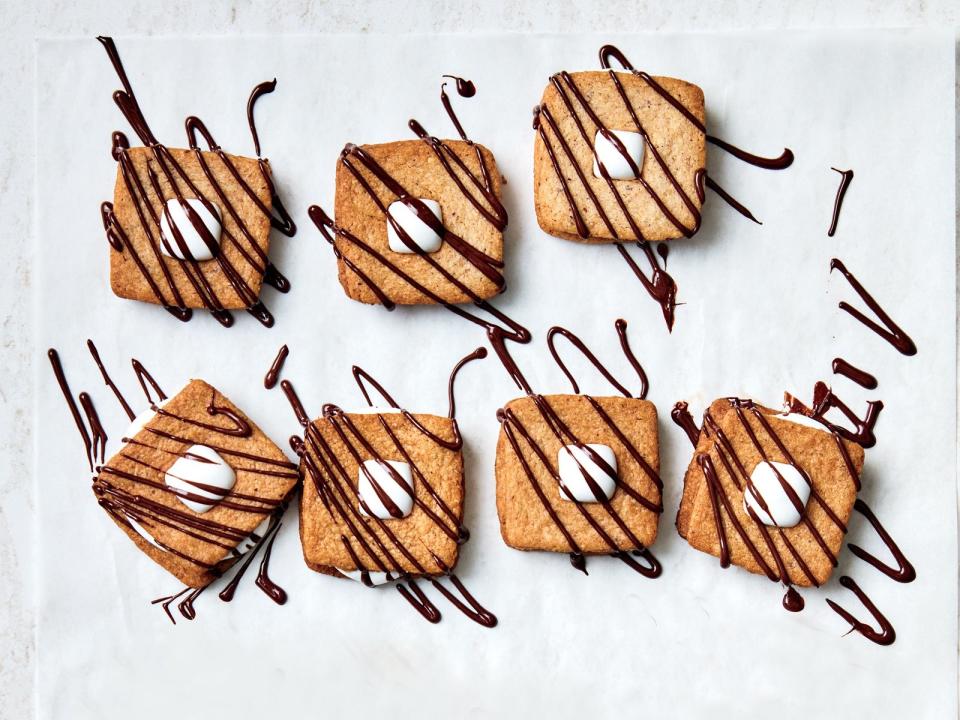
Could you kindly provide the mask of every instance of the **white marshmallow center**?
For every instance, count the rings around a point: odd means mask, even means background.
[[[258,542],[264,538],[271,522],[271,518],[269,515],[260,523],[248,537],[240,541],[234,550],[234,555],[241,555],[252,549]]]
[[[161,213],[160,220],[161,236],[160,249],[163,254],[181,260],[192,259],[200,261],[213,259],[221,237],[221,223],[218,211],[212,211],[198,199],[186,199],[185,202],[207,230],[215,242],[215,248],[211,248],[185,210],[178,199],[174,198],[166,201],[166,212]],[[179,232],[180,239],[186,247],[186,251],[180,246],[174,228]]]
[[[130,423],[122,436],[123,437],[131,439],[135,437],[156,414],[152,408],[149,408],[139,413]]]
[[[425,252],[430,253],[437,251],[442,243],[442,238],[410,208],[399,200],[389,204],[388,213],[406,233],[416,246]],[[389,247],[393,252],[409,254],[416,252],[403,242],[392,223],[388,219],[387,223],[388,241]],[[442,217],[439,203],[429,199],[419,199],[441,223]]]
[[[236,476],[234,471],[214,449],[204,445],[192,445],[167,471],[164,479],[167,486],[208,500],[200,500],[195,497],[186,498],[178,494],[178,499],[189,508],[198,513],[205,513],[224,498],[233,487],[236,481]]]
[[[143,526],[132,517],[128,515],[126,519],[130,526],[143,538],[153,546],[161,550],[165,550],[150,534]]]
[[[748,487],[744,493],[744,510],[752,509],[758,518],[766,525],[786,528],[795,526],[800,522],[802,515],[785,489],[781,479],[793,490],[800,502],[801,507],[805,509],[811,489],[801,473],[791,464],[776,462],[760,461],[752,471]],[[762,507],[765,503],[767,510]]]
[[[634,180],[638,177],[626,159],[613,143],[608,140],[598,131],[595,137],[594,150],[595,154],[593,172],[596,177],[602,177],[597,160],[599,158],[611,178],[617,180]],[[638,133],[628,131],[612,130],[611,133],[617,137],[626,149],[627,153],[639,169],[642,169],[644,145],[642,136]]]
[[[398,576],[390,573],[379,571],[367,571],[368,578],[371,584],[375,586],[382,585],[396,580]],[[362,583],[363,579],[363,571],[359,570],[344,570],[336,567],[337,571],[349,579]]]
[[[385,504],[381,499],[373,485],[371,478],[399,510],[404,518],[412,512],[414,503],[412,470],[408,463],[399,461],[387,461],[383,464],[376,460],[368,460],[363,462],[359,470],[358,485],[359,496],[362,501],[359,508],[361,513],[366,516],[372,515],[381,519],[389,519],[393,518]],[[404,484],[399,483],[385,466],[390,466],[402,480]],[[365,503],[370,512],[363,507]]]
[[[585,471],[607,500],[615,493],[616,485],[617,462],[613,450],[608,446],[601,444],[588,444],[587,446],[599,456],[613,472],[613,476],[601,465],[594,461],[585,449],[572,445],[565,445],[558,451],[558,463],[561,482],[560,495],[561,499],[580,502],[600,502],[584,475]]]

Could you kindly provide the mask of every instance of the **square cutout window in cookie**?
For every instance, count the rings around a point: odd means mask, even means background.
[[[714,401],[706,412],[694,454],[685,476],[683,494],[677,518],[678,531],[694,548],[718,557],[724,567],[731,563],[789,585],[818,586],[826,582],[833,571],[859,487],[865,452],[858,444],[844,440],[815,421],[796,414],[785,415],[745,400],[728,398]]]
[[[98,501],[115,522],[142,551],[191,588],[202,588],[217,578],[250,547],[252,532],[261,535],[299,482],[298,469],[258,427],[222,394],[202,380],[191,380],[177,395],[162,401],[136,419],[124,435],[126,442],[101,468],[92,486]]]
[[[349,298],[371,304],[410,304],[463,303],[491,298],[503,289],[503,232],[507,218],[500,201],[501,177],[492,153],[483,146],[470,142],[428,138],[363,146],[347,145],[337,163],[335,201],[336,236],[334,240],[340,282]]]
[[[536,213],[540,227],[549,234],[571,240],[600,243],[639,240],[667,240],[693,235],[700,224],[706,151],[704,95],[699,87],[681,80],[637,73],[605,70],[555,74],[549,81],[535,114],[534,187]]]
[[[304,485],[300,506],[300,532],[306,565],[321,573],[352,578],[368,584],[379,584],[405,576],[438,575],[454,569],[463,537],[462,520],[464,492],[463,460],[459,432],[452,418],[395,411],[372,413],[345,413],[335,408],[307,426],[301,462]]]
[[[572,553],[575,564],[586,554],[605,554],[647,549],[655,542],[661,508],[657,415],[654,404],[642,399],[577,395],[532,395],[510,401],[500,412],[501,427],[496,454],[496,496],[502,536],[506,544],[517,549]]]

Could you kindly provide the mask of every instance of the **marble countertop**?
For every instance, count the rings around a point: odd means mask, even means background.
[[[32,103],[35,83],[34,40],[38,37],[113,35],[222,35],[345,32],[377,33],[446,32],[688,31],[695,32],[772,28],[893,27],[910,26],[959,28],[960,5],[950,0],[928,0],[894,4],[863,0],[838,4],[760,0],[703,4],[692,0],[676,0],[664,3],[610,0],[602,4],[540,0],[524,2],[326,2],[319,0],[196,3],[189,0],[102,0],[96,3],[75,3],[64,0],[38,0],[32,4],[4,2],[1,9],[0,92],[7,102],[0,118],[0,210],[5,276],[0,286],[4,316],[0,336],[0,364],[5,370],[0,388],[0,465],[8,469],[0,478],[0,718],[33,718],[33,505],[32,450],[34,443],[32,378],[41,354],[33,347],[31,261],[34,232],[34,146],[45,139],[35,137]],[[57,478],[39,478],[39,482],[57,482]]]

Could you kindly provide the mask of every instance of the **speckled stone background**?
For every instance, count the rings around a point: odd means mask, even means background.
[[[701,3],[694,0],[575,2],[524,1],[520,2],[403,2],[325,2],[321,0],[254,2],[199,2],[192,0],[100,0],[92,2],[0,0],[0,94],[3,110],[0,114],[0,237],[3,243],[2,284],[3,323],[0,332],[0,466],[6,470],[0,476],[0,718],[33,718],[32,534],[33,530],[32,433],[32,377],[39,354],[32,344],[32,314],[31,251],[34,234],[34,147],[44,139],[34,137],[33,103],[35,80],[34,41],[36,37],[112,35],[225,35],[328,32],[448,32],[693,31],[697,32],[769,28],[890,27],[919,26],[958,29],[960,6],[955,0],[917,0],[899,3],[861,0],[840,3],[751,1]]]

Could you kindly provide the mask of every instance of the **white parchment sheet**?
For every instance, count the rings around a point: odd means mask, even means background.
[[[115,166],[109,155],[111,130],[128,129],[110,97],[119,84],[100,45],[91,39],[38,44],[38,378],[39,707],[43,718],[450,717],[719,716],[948,717],[956,712],[957,575],[955,465],[954,44],[948,33],[849,33],[604,37],[490,36],[335,37],[164,40],[118,38],[118,47],[152,129],[169,146],[184,146],[183,118],[196,113],[231,153],[252,153],[243,108],[252,85],[276,76],[278,87],[256,110],[262,145],[300,230],[293,240],[276,236],[271,255],[294,285],[291,294],[263,293],[278,322],[270,331],[243,313],[229,331],[202,313],[184,326],[158,308],[112,297],[98,206],[112,195]],[[211,592],[197,600],[197,620],[173,625],[149,599],[178,590],[178,583],[137,551],[95,504],[79,440],[42,352],[58,347],[74,392],[90,390],[116,446],[126,422],[83,347],[91,336],[129,399],[140,398],[128,357],[140,358],[168,390],[199,376],[219,387],[282,445],[298,427],[280,391],[264,391],[261,378],[282,342],[292,347],[285,371],[313,414],[326,402],[360,406],[349,366],[360,363],[411,410],[444,412],[447,372],[456,359],[485,341],[481,331],[437,307],[388,311],[347,301],[336,279],[334,256],[306,217],[309,203],[332,207],[335,160],[343,144],[412,138],[405,122],[415,116],[433,135],[454,135],[438,99],[442,72],[474,79],[477,97],[454,101],[471,136],[491,148],[506,179],[508,292],[495,303],[534,330],[534,344],[513,348],[518,363],[540,392],[565,392],[568,386],[545,350],[545,330],[558,322],[577,332],[620,376],[634,385],[612,324],[623,316],[659,409],[666,508],[654,552],[665,566],[661,579],[648,581],[613,559],[592,560],[585,578],[561,555],[519,553],[501,543],[494,501],[495,409],[519,393],[494,358],[465,368],[457,396],[467,462],[466,522],[472,532],[458,572],[501,622],[493,632],[475,625],[441,600],[442,624],[426,624],[393,589],[373,590],[309,572],[301,559],[295,511],[289,513],[274,552],[272,575],[290,593],[288,605],[278,608],[246,578],[229,606]],[[877,374],[881,386],[871,393],[837,378],[837,392],[859,411],[870,398],[885,402],[865,471],[863,495],[917,567],[917,581],[900,586],[843,551],[839,570],[826,588],[804,591],[808,609],[796,616],[782,610],[780,587],[688,548],[673,526],[690,445],[668,418],[673,401],[687,398],[697,416],[714,397],[738,394],[777,404],[786,389],[807,398],[838,355]],[[691,80],[705,89],[710,132],[762,155],[792,147],[797,161],[787,172],[765,172],[710,149],[708,172],[764,221],[754,226],[710,194],[699,235],[673,244],[669,262],[682,301],[673,333],[612,247],[586,247],[549,237],[538,229],[533,212],[531,111],[553,71],[595,68],[602,43],[617,43],[640,69]],[[832,256],[839,256],[915,340],[920,352],[908,359],[836,307],[841,298],[863,307],[843,278],[827,271]],[[852,633],[823,601],[829,596],[863,617],[859,602],[835,580],[851,573],[896,625],[897,642],[883,649]],[[839,176],[829,166],[856,170],[835,238],[825,236]],[[603,381],[568,353],[586,392],[609,393]],[[849,538],[882,553],[862,516],[853,516]]]

